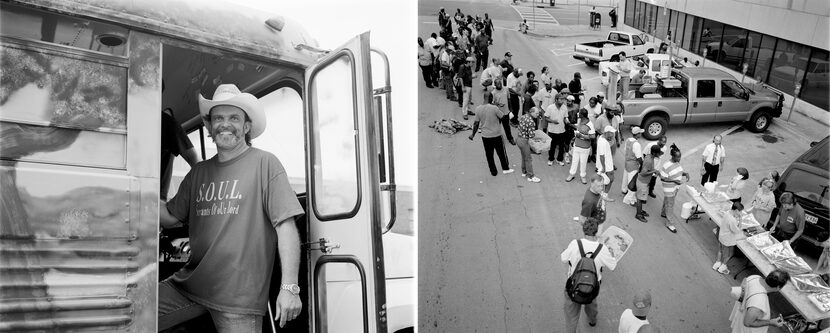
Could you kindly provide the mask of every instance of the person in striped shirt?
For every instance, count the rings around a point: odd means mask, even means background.
[[[667,229],[673,233],[677,232],[673,222],[669,215],[673,215],[673,209],[676,196],[679,186],[689,179],[688,173],[684,172],[680,163],[681,157],[681,153],[678,147],[672,143],[670,151],[671,159],[662,164],[660,169],[659,176],[663,184],[664,196],[661,213],[661,217],[665,218],[665,225]]]

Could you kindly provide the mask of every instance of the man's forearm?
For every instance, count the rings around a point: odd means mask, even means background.
[[[278,224],[276,228],[278,243],[278,249],[281,265],[281,284],[294,284],[298,283],[299,265],[301,246],[298,231],[293,217]]]
[[[160,200],[159,203],[159,220],[161,227],[166,229],[169,228],[173,228],[183,226],[183,224],[168,211],[167,206],[167,202]]]

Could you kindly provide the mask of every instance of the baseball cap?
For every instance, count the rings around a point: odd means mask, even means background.
[[[508,51],[509,52],[506,52],[504,56],[507,57],[512,57],[512,53]]]
[[[645,130],[637,126],[632,126],[631,129],[632,134],[637,135],[635,134],[640,134],[645,132]]]
[[[604,99],[605,95],[604,92],[598,92],[596,96],[599,97],[603,97]]]
[[[475,61],[475,58],[471,56],[470,56],[466,58],[466,61]]]
[[[569,100],[574,101],[575,99],[576,98],[572,95],[568,95],[567,98]]]
[[[652,302],[651,296],[649,290],[642,290],[634,295],[632,313],[636,316],[642,317],[647,315],[650,309]]]
[[[610,132],[615,133],[616,131],[616,130],[613,126],[609,125],[606,125],[603,131],[606,132]]]

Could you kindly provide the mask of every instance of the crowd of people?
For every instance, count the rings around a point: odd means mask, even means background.
[[[419,61],[426,87],[444,89],[446,98],[457,103],[462,119],[473,119],[471,140],[481,133],[487,165],[492,176],[514,173],[508,161],[507,144],[518,146],[521,157],[521,173],[531,184],[543,181],[534,170],[530,141],[541,132],[550,137],[550,148],[546,155],[547,167],[562,166],[568,173],[563,182],[571,182],[578,177],[582,183],[588,185],[581,206],[579,220],[585,237],[572,241],[561,255],[562,262],[568,264],[569,284],[579,270],[582,259],[591,258],[598,293],[602,267],[613,270],[617,264],[598,240],[606,215],[607,202],[612,202],[613,185],[618,171],[621,179],[619,187],[623,203],[633,206],[634,219],[647,224],[650,215],[645,209],[648,200],[658,198],[654,191],[658,179],[662,184],[661,219],[666,229],[676,234],[675,199],[681,186],[690,181],[690,175],[681,165],[682,150],[663,136],[644,145],[641,140],[644,129],[631,125],[626,132],[621,129],[623,107],[619,99],[607,99],[603,92],[587,95],[577,71],[567,84],[552,75],[546,65],[537,72],[526,71],[514,65],[512,52],[507,51],[502,58],[489,58],[489,48],[493,45],[492,22],[486,12],[483,17],[462,14],[460,9],[450,18],[442,8],[438,13],[440,30],[424,42],[419,37]],[[784,188],[776,188],[778,173],[773,171],[761,181],[750,203],[742,203],[742,191],[748,186],[749,172],[741,166],[729,181],[725,193],[733,202],[726,227],[714,229],[720,245],[713,269],[723,274],[730,274],[726,265],[732,257],[735,243],[744,235],[737,225],[741,212],[754,214],[780,240],[796,241],[804,232],[804,211]],[[766,297],[738,300],[730,320],[739,328],[782,325],[780,319],[770,319],[769,307],[762,304]],[[726,162],[726,150],[721,136],[716,136],[702,151],[700,163],[701,185],[716,181]],[[643,291],[635,296],[634,308],[625,311],[620,319],[620,332],[659,331],[649,325],[645,316],[651,303],[651,295]],[[567,332],[575,332],[583,305],[591,327],[596,324],[597,310],[594,298],[587,302],[576,302],[566,285],[565,310]],[[760,294],[780,289],[786,282],[786,272],[776,271],[765,280],[753,275],[742,283]],[[632,63],[623,52],[620,56],[621,72],[640,71],[645,65]],[[473,90],[483,94],[483,103],[471,109]],[[629,75],[621,75],[620,87],[625,91],[629,82]],[[830,242],[828,240],[826,266],[830,274]],[[614,158],[620,149],[624,162],[618,166]],[[597,173],[588,178],[589,164]],[[500,159],[497,166],[494,154]]]

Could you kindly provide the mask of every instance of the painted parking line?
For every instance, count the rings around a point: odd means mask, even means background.
[[[568,56],[570,55],[574,53],[572,52],[558,52],[555,50],[550,50],[550,52],[554,54],[556,56]]]
[[[567,66],[571,67],[569,66],[584,65],[584,62],[577,62],[579,63],[575,63],[567,65]]]
[[[689,156],[703,148],[711,142],[711,140],[707,140],[707,141],[696,146],[691,149],[687,152],[682,153],[688,156]],[[733,132],[739,128],[743,126],[743,124],[738,124],[726,130],[719,134],[722,138]]]

